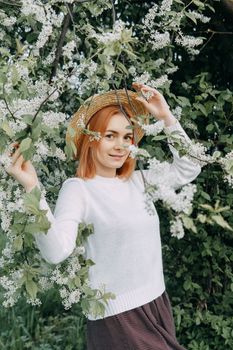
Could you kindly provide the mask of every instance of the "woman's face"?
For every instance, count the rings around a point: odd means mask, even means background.
[[[95,161],[96,169],[96,174],[101,176],[108,177],[116,177],[116,169],[122,167],[130,152],[128,148],[133,142],[133,134],[132,129],[126,128],[126,127],[131,125],[122,112],[117,114],[112,116],[109,122],[102,138],[100,139],[98,148],[96,150],[96,157]]]

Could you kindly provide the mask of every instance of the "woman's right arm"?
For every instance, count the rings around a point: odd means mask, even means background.
[[[79,223],[83,221],[84,215],[84,202],[80,188],[80,184],[78,178],[70,178],[65,181],[60,190],[53,215],[45,198],[42,195],[40,202],[40,208],[48,211],[46,215],[51,224],[51,226],[46,234],[41,232],[34,234],[37,245],[43,258],[50,263],[56,264],[66,259],[73,251],[75,247]],[[35,186],[40,187],[36,172],[31,162],[24,160],[18,149],[12,156],[12,166],[5,170],[16,179],[20,183],[24,186],[26,192],[30,192]]]
[[[47,233],[38,233],[34,234],[35,240],[43,258],[50,263],[57,264],[66,259],[73,251],[76,245],[76,241],[79,223],[84,220],[84,201],[81,194],[79,182],[77,178],[70,178],[65,181],[60,190],[53,215],[46,200],[42,195],[40,202],[40,209],[48,210],[47,211],[46,215],[51,225]]]

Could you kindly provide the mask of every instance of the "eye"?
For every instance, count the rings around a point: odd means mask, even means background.
[[[115,135],[111,134],[108,134],[104,136],[108,138],[110,139]]]
[[[133,140],[133,137],[128,135],[128,136],[125,137],[126,140],[131,141]]]

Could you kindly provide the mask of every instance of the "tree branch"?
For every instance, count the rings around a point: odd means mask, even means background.
[[[112,12],[113,26],[115,25],[116,19],[116,13],[114,4],[114,0],[111,0],[112,8]]]
[[[3,4],[11,6],[13,5],[14,6],[20,7],[21,5],[21,3],[20,2],[16,3],[18,2],[13,2],[9,0],[9,3],[8,1],[4,1],[0,0],[0,5],[2,3]]]
[[[53,64],[52,71],[50,76],[49,83],[51,83],[52,79],[56,74],[57,68],[59,62],[60,56],[61,58],[62,49],[65,38],[70,22],[70,21],[72,18],[73,4],[69,5],[67,3],[67,7],[69,8],[69,13],[66,14],[63,21],[62,30],[58,43]]]

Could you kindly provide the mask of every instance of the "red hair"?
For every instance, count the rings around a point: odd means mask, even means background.
[[[76,172],[76,176],[84,179],[88,179],[93,178],[96,174],[95,157],[96,151],[99,145],[99,141],[95,140],[90,142],[90,136],[83,133],[80,137],[80,145],[77,149],[77,159],[79,159],[79,163]],[[88,124],[90,131],[100,132],[101,136],[106,130],[109,122],[112,116],[122,112],[119,106],[112,105],[103,108],[92,116]],[[116,169],[116,174],[121,178],[129,178],[133,172],[135,168],[136,164],[136,160],[130,157],[128,157],[124,163],[121,168]],[[124,106],[124,111],[129,118],[131,118],[132,114],[128,108]]]

